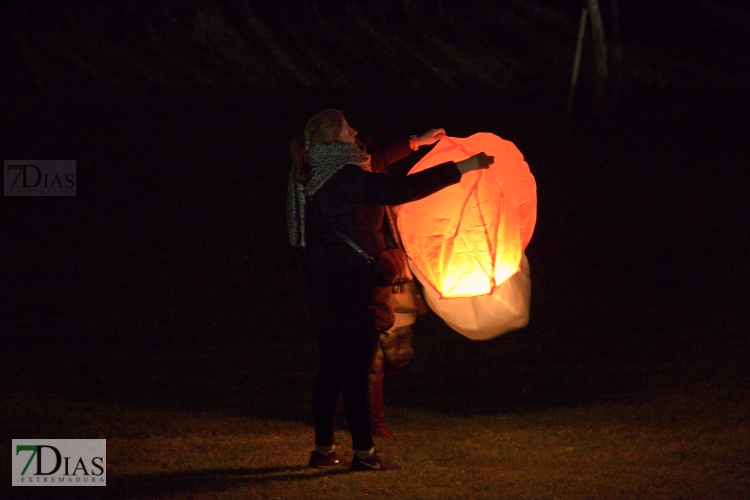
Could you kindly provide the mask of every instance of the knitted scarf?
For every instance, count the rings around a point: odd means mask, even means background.
[[[296,168],[291,168],[287,193],[287,226],[290,244],[297,248],[306,248],[305,237],[305,208],[306,198],[312,196],[337,172],[346,165],[351,164],[356,165],[366,171],[371,171],[371,155],[367,154],[359,140],[355,143],[342,143],[338,142],[307,146],[307,160],[311,167],[312,175],[308,183],[304,186],[298,182]]]

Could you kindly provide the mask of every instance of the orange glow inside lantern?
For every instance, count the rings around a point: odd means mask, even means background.
[[[444,137],[409,173],[415,173],[446,161],[460,161],[480,152],[494,157],[494,163],[487,169],[469,172],[463,175],[460,182],[420,200],[403,205],[399,211],[398,224],[404,247],[412,263],[428,283],[444,298],[472,297],[491,294],[520,270],[523,253],[531,238],[536,221],[536,183],[522,154],[513,143],[490,133],[479,133],[466,138]]]

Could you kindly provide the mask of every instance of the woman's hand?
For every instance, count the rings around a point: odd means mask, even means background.
[[[437,129],[431,129],[424,133],[418,137],[418,146],[422,146],[431,145],[435,143],[439,140],[446,136],[446,132],[442,127]]]
[[[481,152],[462,161],[456,162],[456,164],[461,174],[474,170],[485,169],[494,163],[494,157],[486,155],[484,152]]]

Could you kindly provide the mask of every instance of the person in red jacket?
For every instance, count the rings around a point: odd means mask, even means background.
[[[386,461],[375,452],[372,431],[371,372],[380,334],[394,325],[394,313],[390,303],[391,287],[374,285],[372,266],[339,236],[340,231],[370,255],[375,256],[387,247],[384,226],[385,207],[418,200],[459,181],[464,173],[489,166],[494,160],[482,152],[461,162],[447,162],[415,174],[405,176],[387,175],[386,167],[410,154],[421,146],[433,144],[445,135],[444,129],[432,129],[419,136],[406,137],[365,147],[356,137],[358,132],[349,125],[341,111],[329,108],[313,116],[305,127],[304,136],[291,140],[290,151],[293,167],[290,173],[287,217],[290,245],[304,249],[308,306],[318,338],[320,364],[313,394],[313,412],[315,431],[315,449],[311,454],[308,466],[316,468],[341,464],[335,452],[334,427],[340,394],[350,428],[354,453],[350,471],[383,471],[401,468],[397,464]]]

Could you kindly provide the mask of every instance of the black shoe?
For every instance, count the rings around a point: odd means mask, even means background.
[[[311,468],[321,468],[340,465],[340,461],[337,457],[335,452],[324,454],[317,451],[312,451],[308,466]]]
[[[397,470],[402,468],[400,465],[383,460],[376,452],[373,455],[365,459],[360,458],[355,453],[350,467],[350,471],[373,471],[382,472],[392,470]]]

